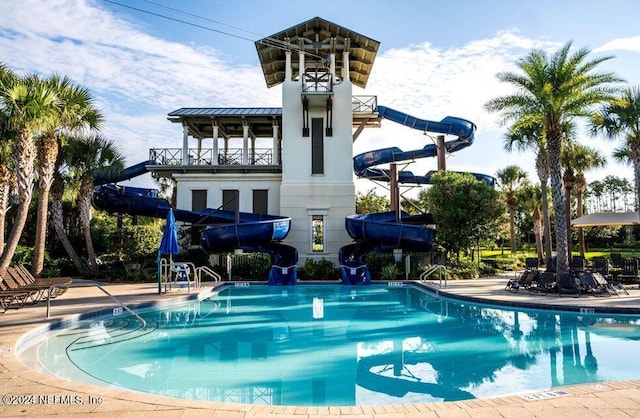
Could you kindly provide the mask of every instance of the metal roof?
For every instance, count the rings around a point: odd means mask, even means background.
[[[262,39],[255,42],[256,47],[268,88],[283,83],[285,75],[285,51],[290,50],[294,52],[301,50],[306,51],[305,63],[315,60],[326,61],[330,53],[335,52],[336,67],[341,69],[343,62],[342,51],[349,50],[349,59],[350,79],[352,83],[360,87],[365,87],[379,47],[380,43],[369,38],[319,17],[315,17],[307,21]],[[292,58],[293,75],[296,76],[299,71],[297,57]]]
[[[180,108],[168,114],[168,118],[171,122],[180,123],[187,127],[194,138],[213,138],[213,123],[217,124],[219,128],[219,136],[228,138],[243,136],[243,124],[247,122],[252,136],[258,138],[262,137],[269,138],[273,136],[273,124],[281,126],[282,114],[282,108]]]
[[[208,117],[225,116],[253,116],[257,115],[262,116],[282,116],[282,108],[180,108],[168,114],[169,117],[194,116]]]

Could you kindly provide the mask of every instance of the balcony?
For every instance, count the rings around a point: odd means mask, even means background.
[[[238,172],[245,173],[249,172],[264,173],[281,173],[282,168],[280,163],[274,164],[273,159],[273,148],[257,148],[249,151],[245,162],[242,148],[230,148],[226,151],[220,150],[219,154],[215,157],[212,149],[201,149],[199,153],[197,148],[189,149],[189,153],[186,159],[183,158],[183,150],[179,148],[157,148],[149,150],[149,159],[155,162],[152,167],[147,168],[157,175],[170,174],[175,172],[190,173],[231,173]]]

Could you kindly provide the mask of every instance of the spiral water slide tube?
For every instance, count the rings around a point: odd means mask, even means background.
[[[433,223],[433,218],[428,214],[413,216],[401,211],[399,223],[395,212],[383,212],[348,216],[345,222],[347,233],[357,242],[342,248],[339,253],[342,281],[346,284],[366,284],[370,275],[362,258],[367,252],[393,249],[395,248],[412,251],[429,251],[436,231],[427,225]],[[454,139],[445,142],[445,151],[452,154],[473,144],[476,127],[472,122],[460,118],[448,116],[438,122],[420,119],[390,108],[378,106],[379,117],[422,131],[440,134],[453,135]],[[390,178],[389,170],[376,167],[385,164],[402,162],[437,156],[438,148],[436,144],[430,143],[420,149],[404,151],[397,147],[392,147],[375,150],[356,155],[353,159],[354,171],[358,177],[388,182]],[[398,171],[398,183],[423,184],[431,184],[431,178],[435,171],[431,171],[423,175],[416,175],[409,171]],[[496,179],[487,175],[472,173],[477,179],[482,180],[493,186]]]
[[[96,209],[114,213],[153,217],[165,219],[169,210],[173,209],[176,221],[186,222],[196,226],[205,226],[201,231],[201,246],[208,253],[221,253],[241,249],[251,252],[264,252],[270,255],[273,264],[269,273],[269,285],[292,285],[296,284],[298,255],[296,248],[279,243],[289,234],[291,219],[286,217],[239,212],[206,208],[202,211],[192,211],[172,208],[167,200],[158,196],[158,190],[134,187],[122,186],[114,184],[147,173],[145,166],[154,163],[150,161],[144,161],[120,172],[98,177],[94,180],[95,187],[92,198],[92,204]]]

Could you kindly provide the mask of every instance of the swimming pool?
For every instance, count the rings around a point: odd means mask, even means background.
[[[640,318],[629,316],[604,317],[547,311],[522,311],[457,302],[436,298],[413,286],[366,286],[304,285],[288,288],[253,285],[246,287],[226,287],[213,297],[172,308],[141,313],[148,323],[145,329],[133,316],[100,317],[48,336],[36,345],[41,364],[52,373],[66,379],[107,386],[116,386],[178,398],[257,404],[290,405],[371,405],[447,401],[490,397],[544,390],[570,384],[636,379],[640,374],[624,360],[634,358],[640,347]]]

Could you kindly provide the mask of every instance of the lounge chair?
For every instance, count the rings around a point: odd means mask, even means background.
[[[513,293],[517,293],[520,288],[528,289],[530,287],[536,282],[538,278],[541,273],[537,270],[525,270],[521,275],[514,279],[509,280],[505,286],[505,290]]]
[[[581,272],[585,270],[586,268],[586,263],[585,259],[579,256],[573,256],[569,265],[569,271],[575,273]]]
[[[559,296],[570,295],[576,297],[580,297],[581,291],[581,282],[579,278],[574,274],[570,272],[564,273],[557,273],[557,288]]]
[[[10,266],[1,274],[4,281],[8,285],[10,289],[15,290],[31,291],[30,300],[34,303],[56,297],[66,292],[71,283],[71,278],[47,278],[39,279],[34,278],[24,266]]]
[[[609,261],[602,257],[592,258],[592,265],[591,270],[599,273],[607,280],[611,279],[610,269],[610,265]]]
[[[0,308],[2,308],[2,313],[6,312],[6,310],[13,308],[17,309],[23,307],[29,300],[33,301],[33,298],[37,297],[38,291],[29,289],[11,289],[1,276],[0,279]]]
[[[614,268],[623,268],[624,258],[623,260],[622,253],[618,252],[612,252],[610,256],[611,258],[611,263]]]
[[[595,296],[603,296],[618,295],[620,290],[621,291],[628,293],[624,287],[618,287],[618,286],[608,282],[601,273],[594,271],[586,271],[579,274],[580,281],[585,292]]]
[[[517,277],[508,281],[505,287],[505,290],[513,293],[517,293],[520,288],[528,289],[537,279],[540,273],[538,269],[539,269],[539,262],[538,258],[527,258],[525,261],[525,271],[523,272]]]
[[[532,286],[528,288],[530,294],[545,295],[557,291],[556,272],[546,271],[540,274],[536,282]]]
[[[625,259],[622,265],[622,270],[617,276],[617,280],[621,283],[625,283],[640,284],[640,278],[639,263],[638,259]]]

